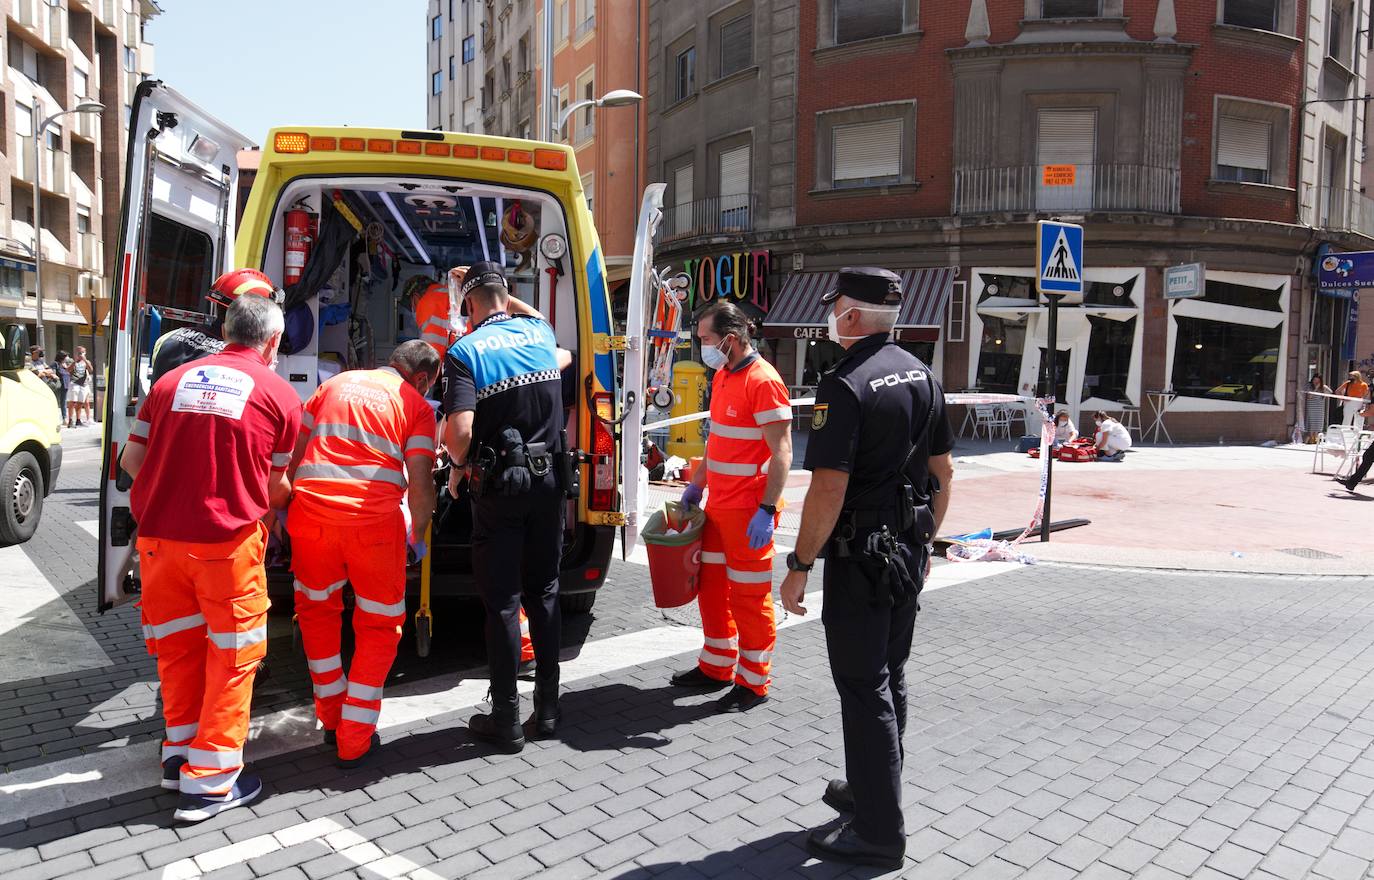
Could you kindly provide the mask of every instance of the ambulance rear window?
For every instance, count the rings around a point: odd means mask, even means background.
[[[150,305],[165,306],[199,312],[212,280],[213,262],[213,243],[209,235],[154,213],[149,222],[146,268],[144,279],[147,301]]]

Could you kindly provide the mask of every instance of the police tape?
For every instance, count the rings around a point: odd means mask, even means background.
[[[986,393],[953,392],[944,394],[945,404],[952,405],[1004,404],[1017,403],[1025,404],[1032,402],[1031,398],[1010,394]],[[709,411],[703,411],[644,424],[644,429],[648,431],[696,421],[709,419]],[[813,397],[791,399],[788,404],[793,408],[814,405],[817,400]]]
[[[709,411],[704,411],[644,424],[644,430],[649,431],[681,424],[708,419],[710,415]],[[809,406],[815,403],[815,397],[788,400],[790,405],[793,409],[803,406]]]

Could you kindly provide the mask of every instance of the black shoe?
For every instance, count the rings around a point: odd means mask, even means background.
[[[853,813],[855,809],[853,794],[847,781],[838,779],[829,781],[822,799],[825,804],[840,813]]]
[[[499,717],[494,714],[478,714],[471,717],[468,723],[468,729],[475,738],[493,745],[507,753],[513,754],[522,751],[526,741],[521,724],[512,716],[509,721]]]
[[[323,734],[323,743],[330,748],[337,746],[337,735],[335,730],[324,729],[322,732]]]
[[[690,688],[706,691],[718,690],[730,686],[731,682],[729,679],[717,679],[707,675],[698,667],[694,666],[691,669],[673,674],[670,679],[670,683],[676,687]]]
[[[881,846],[868,843],[851,830],[850,823],[846,822],[831,830],[817,829],[808,836],[807,849],[814,856],[820,859],[870,865],[892,870],[904,867],[905,844]]]
[[[226,795],[211,796],[182,793],[178,807],[174,813],[174,820],[185,822],[200,822],[232,808],[245,805],[253,801],[262,793],[263,787],[262,782],[256,775],[244,772],[240,774],[230,791]]]
[[[541,689],[537,683],[534,695],[534,710],[522,727],[527,740],[541,740],[555,738],[561,715],[558,703],[557,684],[551,688]]]
[[[179,791],[180,787],[180,770],[187,762],[186,757],[175,755],[162,762],[162,772],[161,787],[166,790]]]
[[[1356,492],[1359,482],[1352,477],[1346,478],[1338,478],[1338,482],[1345,487],[1348,491],[1352,493]]]
[[[736,713],[748,711],[768,701],[768,696],[758,694],[744,686],[737,684],[726,694],[716,701],[716,708],[719,713]]]
[[[336,766],[344,770],[356,769],[369,761],[376,755],[381,743],[379,734],[374,732],[371,737],[368,749],[359,756],[348,759],[336,756]]]

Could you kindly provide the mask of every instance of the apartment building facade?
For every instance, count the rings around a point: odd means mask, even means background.
[[[89,324],[92,309],[97,322],[107,310],[107,275],[117,244],[129,116],[134,88],[154,70],[153,46],[143,40],[143,23],[161,11],[151,0],[5,0],[5,67],[0,165],[7,173],[0,173],[0,322],[28,324],[30,340],[38,341],[34,255],[41,248],[44,295],[44,337],[49,354],[81,344],[94,349],[98,365],[103,365],[103,328]],[[89,100],[105,106],[102,114],[76,113],[61,116],[44,128],[37,169],[34,158],[34,128],[44,120]],[[39,175],[39,241],[34,240],[34,173]]]
[[[667,233],[658,253],[694,275],[693,306],[730,295],[757,314],[769,354],[791,380],[804,385],[836,357],[814,299],[843,265],[882,264],[901,273],[909,295],[898,336],[931,362],[947,386],[1026,394],[1042,388],[1048,366],[1046,309],[1034,293],[1034,222],[1051,216],[1086,227],[1086,302],[1060,310],[1057,399],[1075,414],[1139,407],[1149,423],[1151,390],[1174,394],[1165,423],[1176,439],[1285,439],[1299,417],[1297,386],[1315,369],[1329,375],[1341,356],[1342,305],[1316,294],[1312,268],[1318,251],[1370,248],[1358,184],[1364,173],[1365,20],[1356,3],[1320,0],[798,0],[791,15],[776,2],[719,0],[703,5],[651,2],[649,177],[669,183]],[[734,73],[752,84],[736,91],[717,65],[737,51],[725,25],[749,14],[757,72]],[[1193,297],[1167,298],[1163,279],[1170,266],[1203,263],[1206,281]],[[716,66],[695,89],[688,76],[691,43]],[[738,144],[750,143],[748,176],[739,173]]]

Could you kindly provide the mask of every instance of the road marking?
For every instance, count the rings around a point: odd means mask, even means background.
[[[157,779],[160,741],[130,743],[122,738],[79,756],[0,775],[0,794],[10,795],[6,804],[6,818],[19,819],[151,787]],[[561,680],[565,684],[605,675],[619,670],[698,651],[702,642],[698,627],[673,625],[657,627],[586,643],[577,656],[561,663]],[[379,729],[385,730],[483,704],[488,688],[485,667],[457,672],[463,677],[454,684],[456,675],[443,675],[402,682],[385,690]],[[280,754],[318,746],[322,740],[309,703],[254,718],[250,731],[249,761],[260,761]],[[927,590],[937,590],[1022,568],[1016,563],[944,564],[933,569]],[[823,602],[818,582],[806,598],[807,616],[785,615],[778,621],[778,629],[819,621]],[[533,690],[533,683],[521,681],[518,689],[526,695]],[[785,666],[785,655],[776,659]]]
[[[0,683],[110,666],[110,660],[98,643],[74,613],[61,594],[29,558],[22,545],[0,548],[0,572],[4,572],[4,583],[0,593],[0,643],[4,646],[0,664]]]
[[[86,531],[98,540],[99,538],[99,520],[91,520],[89,521],[79,521],[74,524]]]

